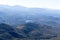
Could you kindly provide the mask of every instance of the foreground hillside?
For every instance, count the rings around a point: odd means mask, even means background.
[[[15,40],[23,39],[21,40],[25,39],[29,39],[27,40],[32,39],[30,40],[34,39],[38,40],[36,39],[51,39],[57,37],[56,33],[54,33],[50,30],[52,29],[48,27],[50,26],[45,25],[47,26],[43,25],[45,26],[40,26],[39,24],[33,23],[27,23],[22,25],[15,28],[14,28],[11,26],[7,24],[2,23],[1,25],[0,23],[0,40],[13,40],[17,39]]]

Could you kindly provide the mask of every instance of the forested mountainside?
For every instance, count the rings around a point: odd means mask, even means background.
[[[14,39],[18,40],[16,39],[22,39],[23,40],[25,38],[30,39],[28,38],[32,39],[36,39],[34,38],[41,39],[50,39],[56,37],[57,37],[57,36],[56,32],[52,31],[53,30],[52,27],[46,26],[48,25],[42,25],[44,26],[34,23],[27,23],[19,26],[15,28],[14,28],[11,26],[7,24],[1,23],[0,26],[0,39],[3,40],[16,40]]]

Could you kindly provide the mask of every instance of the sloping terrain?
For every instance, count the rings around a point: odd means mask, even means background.
[[[55,35],[55,33],[53,34],[53,32],[50,30],[50,28],[47,28],[46,26],[43,27],[43,26],[40,26],[38,24],[35,24],[35,23],[26,23],[27,24],[21,25],[21,27],[20,26],[19,27],[14,28],[12,26],[9,26],[10,25],[4,24],[4,23],[0,24],[0,39],[2,39],[2,40],[13,40],[13,39],[16,39],[17,40],[18,39],[30,38],[30,39],[34,39],[37,38],[37,39],[51,39],[51,38],[57,37],[57,35]],[[22,26],[24,26],[23,28],[21,28]],[[20,29],[19,28],[20,28]]]
[[[1,24],[0,25],[0,38],[4,40],[13,40],[15,38],[24,38],[24,36],[20,34],[18,34],[14,28],[11,26],[3,23]]]
[[[45,25],[38,24],[34,23],[27,23],[25,24],[24,24],[20,26],[16,27],[18,31],[18,32],[24,34],[27,38],[31,38],[44,39],[50,39],[56,37],[57,37],[57,36],[56,32],[52,31],[53,30],[52,27]]]

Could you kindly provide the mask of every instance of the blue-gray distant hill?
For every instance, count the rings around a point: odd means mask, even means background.
[[[21,6],[15,5],[17,6],[12,6],[4,5],[0,5],[0,23],[3,23],[1,22],[13,25],[16,25],[14,26],[25,23],[26,20],[32,20],[36,22],[43,23],[41,24],[46,24],[55,26],[59,26],[60,22],[60,10],[54,10],[46,8],[28,8]]]

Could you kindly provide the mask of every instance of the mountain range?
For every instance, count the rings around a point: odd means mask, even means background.
[[[21,38],[31,38],[35,37],[33,38],[47,39],[53,38],[58,36],[59,35],[60,35],[59,31],[60,29],[60,10],[55,10],[44,8],[29,8],[21,6],[16,5],[16,6],[0,5],[0,40],[13,40],[13,39],[16,40],[14,39],[19,40]],[[8,36],[8,37],[7,38],[7,36]],[[6,38],[5,39],[5,37],[6,37]],[[4,39],[2,39],[2,38],[3,38]],[[10,38],[11,39],[9,39],[9,38]]]

